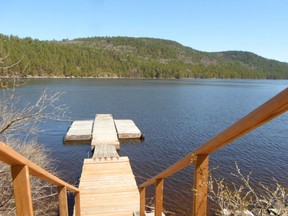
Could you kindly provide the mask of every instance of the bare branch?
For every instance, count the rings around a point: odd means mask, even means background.
[[[45,148],[37,143],[36,138],[33,140],[19,140],[14,137],[21,132],[28,135],[38,131],[37,123],[46,119],[58,119],[62,118],[68,108],[60,103],[60,98],[62,94],[58,92],[51,94],[45,91],[43,93],[35,103],[30,104],[30,103],[23,107],[21,97],[17,96],[17,88],[24,83],[16,76],[12,79],[0,79],[0,88],[2,88],[2,92],[0,92],[0,140],[3,141],[15,150],[19,152],[27,158],[48,171],[55,174],[55,169],[53,166],[52,161],[49,157]],[[57,189],[45,182],[34,177],[30,178],[34,211],[35,215],[57,215]],[[11,176],[10,167],[0,162],[0,215],[15,215],[15,205],[13,195],[13,189],[11,185]],[[0,68],[0,69],[7,70],[18,64],[23,59],[22,57],[19,61],[12,65]],[[0,58],[0,63],[4,63],[7,59],[8,55],[4,57]]]
[[[237,178],[237,184],[233,182],[226,183],[224,179],[218,179],[213,177],[210,171],[209,182],[208,186],[209,188],[208,198],[212,200],[217,206],[215,210],[215,215],[236,216],[241,215],[250,216],[257,215],[261,216],[268,215],[283,216],[288,214],[288,210],[287,201],[288,195],[287,190],[282,186],[273,178],[276,186],[273,190],[271,187],[264,186],[261,182],[260,185],[263,190],[257,191],[250,185],[251,172],[246,176],[242,173],[237,163],[235,163],[237,173],[230,173]]]

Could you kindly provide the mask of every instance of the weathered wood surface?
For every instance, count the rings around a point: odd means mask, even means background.
[[[64,141],[90,141],[92,137],[92,133],[93,121],[91,120],[80,120],[78,121],[73,121],[64,139]]]
[[[109,160],[119,159],[119,156],[116,150],[114,145],[112,144],[99,144],[94,148],[93,159],[97,159],[100,160],[105,159],[103,160],[111,159]]]
[[[16,211],[17,215],[23,215],[32,216],[34,215],[33,210],[32,201],[31,188],[30,184],[29,167],[26,165],[13,165],[15,166],[11,166],[12,182],[13,180],[14,195],[16,207]]]
[[[94,146],[101,144],[113,144],[117,150],[118,149],[120,148],[120,143],[117,136],[117,132],[115,126],[113,118],[111,114],[97,114],[95,119],[93,128],[92,139],[91,145]]]
[[[65,142],[84,142],[91,141],[92,150],[95,145],[102,144],[113,144],[118,151],[120,148],[120,144],[119,139],[138,139],[142,137],[142,133],[132,120],[127,119],[121,120],[114,120],[112,114],[96,114],[95,121],[91,120],[84,120],[74,121],[71,125],[64,139]]]
[[[139,211],[139,194],[135,179],[129,161],[128,157],[121,157],[117,160],[108,160],[96,161],[93,159],[85,159],[80,180],[79,189],[80,189],[81,215],[84,216],[96,215],[115,216],[115,215],[132,216],[134,211]]]
[[[11,148],[0,141],[0,161],[12,166],[16,166],[20,165],[20,166],[24,165],[28,166],[29,170],[29,175],[31,175],[57,186],[66,186],[68,190],[75,192],[79,192],[78,188],[75,187],[69,184],[50,173],[32,162]]]
[[[60,216],[68,216],[68,208],[67,191],[67,187],[65,186],[58,186],[58,194],[59,208],[59,212]]]
[[[208,186],[209,166],[209,155],[203,155],[205,154],[201,155],[197,155],[197,159],[195,160],[194,177],[194,184],[193,189],[194,193],[193,202],[193,206],[192,215],[195,216],[206,216],[207,214],[207,200]]]
[[[141,132],[132,120],[126,119],[124,120],[114,120],[118,135],[119,140],[120,139],[129,138],[141,138],[142,134]]]

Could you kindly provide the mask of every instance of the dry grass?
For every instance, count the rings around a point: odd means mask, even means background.
[[[209,184],[208,182],[209,192],[208,196],[217,207],[213,210],[216,215],[235,216],[264,216],[268,215],[277,216],[288,216],[288,190],[281,185],[273,178],[270,180],[275,182],[274,186],[266,186],[259,182],[259,187],[257,191],[250,183],[251,175],[251,171],[248,175],[243,175],[237,163],[236,164],[236,173],[232,173],[233,176],[237,178],[237,184],[233,182],[228,182],[223,179],[215,178],[210,174]]]

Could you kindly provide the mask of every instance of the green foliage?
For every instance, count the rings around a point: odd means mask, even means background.
[[[0,75],[12,74],[16,71],[21,71],[21,76],[47,76],[78,77],[127,77],[150,78],[243,78],[270,79],[288,79],[288,64],[263,58],[252,53],[235,51],[214,53],[201,52],[188,47],[183,46],[177,42],[159,39],[145,38],[115,37],[104,37],[82,38],[72,40],[52,41],[41,41],[28,38],[21,39],[15,36],[6,36],[0,34],[0,56],[9,55],[9,61],[6,65],[10,65],[22,59],[19,64],[5,72],[0,71]]]

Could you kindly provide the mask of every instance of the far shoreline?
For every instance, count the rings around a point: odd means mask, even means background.
[[[148,77],[150,78],[144,77],[119,77],[115,76],[111,77],[107,76],[103,77],[91,77],[93,76],[85,77],[63,76],[33,76],[30,75],[26,76],[0,76],[0,80],[3,79],[26,79],[24,80],[35,79],[33,80],[42,79],[96,79],[103,80],[107,79],[116,80],[206,80],[204,79],[209,80],[284,80],[282,81],[288,80],[288,79],[269,79],[259,78],[261,79],[253,78],[215,78],[211,77],[207,78],[173,78],[175,77],[168,78],[164,78]]]

